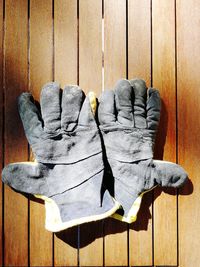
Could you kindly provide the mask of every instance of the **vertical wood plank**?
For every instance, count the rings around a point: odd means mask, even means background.
[[[55,42],[54,40],[55,52],[54,50],[55,56],[55,80],[59,81],[62,87],[67,84],[76,84],[77,82],[77,38],[77,0],[54,0],[54,34]]]
[[[3,164],[3,0],[0,0],[0,152],[1,150],[0,157],[0,173],[2,172]],[[3,265],[3,249],[2,245],[3,239],[3,216],[2,216],[0,218],[0,265]],[[0,214],[2,215],[3,210],[3,188],[1,180],[0,182]]]
[[[21,0],[17,1],[9,0],[5,2],[5,136],[5,153],[4,158],[6,164],[13,162],[26,161],[28,155],[27,144],[22,125],[20,121],[17,109],[17,98],[21,92],[26,91],[28,86],[27,72],[28,68],[28,46],[27,39],[28,11],[27,0]],[[4,228],[4,252],[5,250],[4,260],[5,266],[28,266],[28,203],[26,198],[19,194],[13,191],[7,186],[5,186],[4,209],[5,207]]]
[[[54,70],[55,80],[59,82],[62,88],[68,84],[77,84],[77,1],[71,0],[54,0],[54,47],[55,65]],[[72,231],[68,230],[54,236],[54,266],[77,266],[77,257],[78,237],[77,238],[78,231],[78,226]]]
[[[145,80],[148,86],[152,85],[151,84],[151,5],[149,0],[139,1],[141,0],[129,0],[128,3],[128,78],[131,79],[137,77],[141,78]],[[137,221],[130,226],[129,235],[129,264],[132,266],[148,266],[152,265],[152,208],[151,204],[152,200],[152,193],[150,192],[146,195],[144,195],[142,205],[139,212]],[[145,258],[144,255],[144,250],[145,252]]]
[[[52,14],[52,1],[31,0],[30,3],[30,79],[29,83],[31,92],[35,99],[39,100],[41,88],[47,82],[52,80],[52,66],[53,58],[52,51],[53,53]],[[52,266],[52,234],[44,229],[45,223],[45,212],[44,205],[31,201],[30,204],[30,266]]]
[[[179,263],[181,267],[195,266],[199,266],[200,256],[199,238],[200,228],[200,213],[199,206],[200,184],[199,180],[200,166],[199,162],[200,148],[199,138],[200,126],[200,121],[199,117],[200,111],[200,92],[199,88],[200,82],[200,77],[199,73],[200,65],[200,44],[200,21],[199,17],[200,11],[200,2],[197,0],[192,0],[188,3],[186,0],[178,1],[177,2],[177,80],[178,102],[178,155],[179,163],[185,168],[188,173],[192,183],[192,187],[189,183],[180,191],[179,202],[179,235],[180,239],[179,246]]]
[[[176,92],[175,69],[175,5],[174,1],[164,1],[154,0],[152,3],[152,19],[153,63],[153,86],[159,89],[163,103],[159,130],[157,138],[156,149],[156,157],[169,161],[176,162]],[[177,265],[177,212],[176,203],[177,199],[175,190],[168,190],[169,194],[161,193],[161,189],[155,189],[154,216],[154,265]],[[162,156],[162,149],[165,149]]]
[[[102,0],[86,0],[84,1],[79,1],[79,84],[82,89],[86,92],[90,91],[94,91],[98,97],[100,93],[102,88]],[[80,260],[80,266],[103,266],[103,232],[102,221],[98,221],[100,222],[96,222],[83,225],[80,226],[80,248],[79,252]]]
[[[104,0],[104,31],[105,35],[104,46],[104,76],[105,80],[104,89],[113,88],[117,81],[122,78],[126,78],[126,11],[126,0]],[[105,246],[104,250],[105,266],[128,266],[128,247],[127,228],[126,224],[113,219],[106,219],[104,224],[105,236]]]
[[[151,4],[150,0],[146,0],[142,1],[138,0],[128,0],[128,75],[130,79],[136,77],[141,78],[145,80],[149,87],[151,83]]]
[[[96,94],[100,93],[102,88],[102,0],[93,1],[95,0],[87,0],[83,1],[80,1],[79,6],[79,81],[80,85],[86,93],[90,90],[94,90]]]
[[[126,0],[104,0],[104,34],[105,38],[104,43],[104,74],[105,88],[113,88],[118,79],[122,78],[126,78]]]

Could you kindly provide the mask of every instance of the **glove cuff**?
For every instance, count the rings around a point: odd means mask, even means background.
[[[39,197],[46,201],[45,202],[46,215],[45,226],[46,230],[50,231],[51,232],[58,232],[81,224],[104,219],[110,216],[114,213],[120,208],[120,204],[114,199],[113,200],[113,207],[109,210],[101,214],[93,215],[67,221],[66,222],[62,221],[60,213],[59,208],[55,202],[52,199],[41,197]]]

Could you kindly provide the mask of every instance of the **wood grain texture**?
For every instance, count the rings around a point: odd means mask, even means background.
[[[93,90],[97,94],[101,92],[102,86],[102,0],[86,0],[84,1],[80,1],[79,6],[79,83],[82,88],[86,92]]]
[[[199,113],[200,115],[200,93],[199,89],[200,81],[199,71],[200,67],[200,49],[199,45],[200,39],[200,22],[199,18],[200,10],[200,1],[191,0],[188,5],[188,1],[183,0],[177,2],[177,77],[178,105],[178,158],[179,162],[185,169],[188,172],[191,182],[186,185],[180,192],[179,201],[179,255],[179,263],[181,267],[195,266],[199,266],[200,256],[199,238],[200,228],[200,211],[199,206],[200,184],[199,180],[200,166],[199,162],[200,148],[199,140],[200,124]]]
[[[44,84],[52,80],[52,74],[53,50],[52,17],[52,1],[31,0],[30,3],[30,80],[29,82],[30,88],[29,88],[35,99],[39,100],[41,88]],[[52,234],[45,229],[45,212],[44,205],[36,202],[31,201],[30,206],[30,262],[31,266],[52,266]]]
[[[151,86],[151,8],[149,0],[142,1],[138,0],[129,0],[128,3],[128,78],[132,79],[136,77],[146,80],[147,86]],[[152,204],[152,193],[150,192],[146,195],[144,195],[142,204],[139,212],[137,221],[130,226],[129,235],[129,264],[132,266],[148,266],[152,265]],[[144,250],[145,252],[145,258],[144,255]]]
[[[4,163],[7,164],[13,162],[26,161],[28,156],[27,144],[22,125],[17,110],[17,98],[21,92],[26,91],[28,83],[27,77],[28,61],[27,54],[28,56],[27,29],[28,21],[27,16],[28,10],[27,1],[23,0],[15,1],[9,0],[5,2],[5,78],[5,131],[4,135],[5,141],[5,148]],[[5,266],[27,266],[28,262],[28,202],[26,198],[19,194],[13,191],[7,186],[5,185],[4,206],[4,252],[5,250],[4,259]]]
[[[54,79],[60,83],[62,88],[68,84],[77,84],[77,1],[71,0],[55,0],[54,3],[54,58],[55,62],[54,71]],[[77,266],[78,242],[78,227],[64,231],[58,235],[54,235],[54,266]]]
[[[138,77],[145,80],[149,87],[151,83],[151,5],[149,0],[142,0],[144,1],[136,0],[128,0],[128,75],[129,79],[133,78]]]
[[[159,89],[162,100],[162,108],[159,131],[157,135],[156,150],[155,157],[169,161],[176,162],[176,95],[175,72],[175,6],[174,1],[162,1],[156,0],[152,2],[152,42],[153,49],[152,53],[153,65],[153,86]],[[176,203],[177,199],[175,190],[169,190],[167,195],[164,191],[161,195],[161,189],[155,189],[154,216],[154,265],[177,265],[177,211]]]
[[[105,80],[104,89],[113,88],[117,81],[122,78],[126,78],[127,73],[126,72],[126,1],[122,0],[104,0],[104,31],[105,35],[104,46],[104,74]],[[128,266],[128,255],[127,251],[128,247],[128,241],[127,224],[113,219],[106,219],[104,224],[105,238],[105,246],[104,250],[105,266]]]
[[[60,82],[62,88],[66,84],[77,84],[77,40],[78,42],[77,33],[77,0],[54,0],[54,42],[55,64],[55,80]]]
[[[126,78],[126,19],[126,0],[105,0],[104,3],[104,45],[104,77],[105,85],[104,83],[105,88],[113,88],[118,79],[122,78]]]
[[[3,29],[3,0],[0,0],[0,152],[1,150],[0,157],[0,173],[2,172],[3,164],[3,119],[3,36],[4,38]],[[3,216],[2,216],[0,218],[0,266],[3,265],[3,249],[2,244],[3,246],[3,234],[2,236],[3,230]],[[0,214],[2,215],[3,210],[3,186],[1,180],[0,182]]]
[[[89,91],[94,91],[98,97],[102,89],[102,0],[86,0],[84,1],[79,1],[79,84],[82,89],[87,93]],[[98,221],[100,222],[96,222],[83,225],[80,226],[80,244],[79,257],[80,266],[103,266],[103,232],[102,221]]]

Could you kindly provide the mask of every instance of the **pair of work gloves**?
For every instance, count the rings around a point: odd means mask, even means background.
[[[95,94],[91,92],[85,97],[83,91],[77,86],[66,86],[62,91],[58,83],[52,82],[45,85],[41,92],[40,109],[38,109],[31,94],[27,92],[20,95],[18,105],[26,136],[35,156],[35,162],[12,163],[3,168],[2,178],[3,182],[18,191],[32,194],[44,200],[46,209],[46,219],[45,226],[48,231],[57,232],[79,224],[102,219],[111,216],[117,219],[131,223],[136,220],[143,194],[158,185],[177,188],[184,184],[187,179],[187,173],[178,165],[173,163],[155,160],[153,158],[153,152],[156,130],[159,122],[160,112],[160,96],[158,90],[151,88],[147,89],[145,82],[141,79],[127,80],[123,79],[118,82],[113,90],[105,90],[99,100],[98,111]]]

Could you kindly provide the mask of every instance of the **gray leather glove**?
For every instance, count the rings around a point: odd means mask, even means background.
[[[142,195],[153,188],[157,185],[177,188],[183,185],[187,178],[187,174],[179,165],[172,163],[163,161],[153,160],[153,152],[156,130],[159,122],[160,114],[160,96],[158,90],[151,88],[147,89],[145,82],[139,79],[135,79],[130,81],[126,80],[120,80],[117,84],[114,90],[107,90],[103,92],[100,101],[98,112],[100,127],[104,142],[108,162],[111,174],[114,178],[114,188],[113,197],[121,204],[123,209],[118,210],[112,217],[130,223],[136,220],[138,211],[141,203]]]
[[[52,222],[49,215],[51,212],[47,214],[46,225],[47,230],[55,232],[71,227],[75,225],[104,218],[112,214],[119,208],[119,204],[115,202],[106,189],[102,195],[104,172],[104,166],[103,162],[101,141],[98,128],[91,108],[89,96],[84,99],[84,92],[77,86],[68,86],[62,91],[58,83],[52,82],[45,85],[42,90],[40,102],[41,108],[41,113],[34,103],[34,99],[30,93],[23,93],[19,98],[19,111],[23,124],[26,136],[35,156],[37,162],[12,163],[3,168],[2,177],[3,182],[18,191],[41,196],[46,202],[46,206],[50,207],[55,214],[51,216],[57,221]]]

